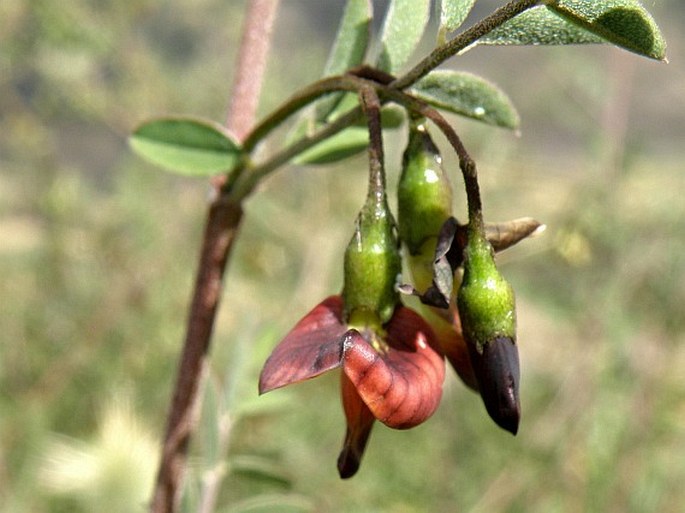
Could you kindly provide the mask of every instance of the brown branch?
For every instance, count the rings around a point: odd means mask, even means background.
[[[180,360],[176,382],[170,409],[157,479],[150,509],[151,513],[171,513],[178,510],[187,457],[187,452],[198,408],[200,384],[210,346],[210,342],[223,284],[223,278],[230,252],[238,232],[243,213],[240,204],[233,201],[228,193],[223,190],[227,178],[223,177],[212,182],[216,193],[208,212],[193,297],[190,309],[185,340]],[[227,128],[242,140],[253,125],[269,46],[271,30],[279,0],[252,0],[247,13],[232,97],[232,106],[228,115]]]

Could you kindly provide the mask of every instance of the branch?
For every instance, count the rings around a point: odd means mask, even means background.
[[[397,91],[406,89],[450,57],[474,43],[478,39],[522,12],[540,3],[542,0],[514,0],[503,6],[464,32],[456,36],[445,44],[435,49],[423,60],[405,75],[397,79],[372,68],[364,67],[351,70],[346,76],[326,78],[307,87],[284,102],[281,107],[259,123],[246,137],[243,147],[249,152],[274,129],[290,116],[322,95],[338,90],[358,90],[359,84],[348,87],[342,81],[345,77],[356,76],[370,79],[377,84],[386,84]],[[236,198],[241,199],[250,194],[260,180],[300,153],[351,125],[361,117],[363,111],[359,105],[342,117],[324,127],[313,135],[304,137],[273,156],[263,163],[255,165],[241,173],[233,190]]]
[[[178,510],[189,442],[198,408],[199,388],[209,349],[211,337],[222,288],[225,268],[242,219],[242,209],[240,203],[234,201],[222,191],[227,178],[221,177],[213,182],[216,193],[208,212],[195,286],[175,388],[170,409],[157,479],[150,509],[151,513],[171,513]],[[239,54],[239,59],[227,128],[240,138],[245,137],[253,123],[268,51],[271,30],[279,0],[253,0],[249,7]]]
[[[448,59],[469,46],[485,35],[517,15],[541,3],[541,0],[514,0],[503,6],[465,31],[459,34],[443,45],[433,50],[430,54],[404,75],[390,84],[394,89],[404,89],[410,86]]]

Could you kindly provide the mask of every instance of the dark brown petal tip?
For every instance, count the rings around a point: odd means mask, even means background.
[[[374,416],[358,394],[354,385],[343,372],[342,377],[342,399],[347,425],[343,447],[337,461],[338,473],[343,480],[354,476],[357,472],[375,420]]]
[[[518,350],[513,340],[508,337],[498,337],[484,345],[482,355],[475,350],[471,350],[471,357],[479,384],[480,393],[489,414],[496,424],[515,435],[518,430],[520,415],[520,405],[519,392],[520,372]]]

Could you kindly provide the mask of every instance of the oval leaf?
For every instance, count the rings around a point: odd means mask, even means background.
[[[293,161],[295,164],[325,164],[339,161],[361,152],[365,150],[369,143],[369,134],[367,128],[357,127],[353,126],[344,130],[314,146],[297,156]]]
[[[489,82],[473,74],[448,70],[438,70],[430,73],[415,84],[412,89],[412,93],[417,97],[439,108],[475,119],[490,124],[512,129],[516,129],[519,124],[519,116],[510,99],[498,88]]]
[[[517,45],[558,45],[600,43],[610,43],[647,57],[659,60],[665,60],[666,44],[656,24],[651,16],[640,3],[634,0],[611,0],[599,2],[592,2],[584,0],[560,0],[544,6],[535,7],[522,13],[481,38],[476,44]]]
[[[523,12],[478,40],[476,44],[499,45],[557,45],[603,43],[603,39],[559,17],[544,6],[538,6]]]
[[[461,26],[467,17],[474,5],[476,0],[442,0],[440,12],[440,24],[438,40],[439,44],[445,43],[447,33],[454,31]]]
[[[238,163],[242,153],[240,145],[230,137],[220,125],[208,121],[182,118],[165,118],[147,122],[138,127],[129,138],[130,147],[139,155],[150,162],[172,172],[188,176],[210,176],[229,171]]]
[[[381,53],[378,60],[378,68],[389,73],[397,72],[409,59],[420,41],[429,18],[430,10],[430,0],[391,0],[388,9],[381,33]]]
[[[559,0],[549,4],[549,8],[567,20],[613,44],[638,54],[658,60],[665,60],[666,44],[654,20],[646,9],[637,0],[610,0],[590,2],[583,0]]]
[[[336,75],[341,74],[349,69],[362,63],[367,49],[370,36],[370,25],[372,18],[372,6],[370,0],[348,0],[338,30],[337,35],[324,70],[324,76]],[[340,100],[343,95],[339,93],[327,96],[316,104],[316,120],[324,121]]]

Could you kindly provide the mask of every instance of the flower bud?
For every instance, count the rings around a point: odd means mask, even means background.
[[[389,321],[399,300],[396,286],[401,270],[401,260],[395,228],[395,222],[388,206],[385,191],[380,184],[376,184],[372,181],[367,199],[356,220],[355,232],[345,251],[343,299],[348,323],[362,325],[384,324]]]
[[[490,416],[501,427],[515,434],[518,428],[520,409],[518,390],[520,373],[516,337],[515,299],[513,289],[496,268],[493,248],[482,234],[474,230],[470,230],[468,243],[464,253],[464,274],[457,298],[457,303],[464,337],[468,347],[471,361],[483,401]]]
[[[398,222],[400,237],[413,256],[424,252],[424,245],[429,240],[433,247],[427,248],[425,252],[432,257],[438,235],[443,224],[452,213],[452,192],[450,184],[442,165],[442,159],[428,132],[425,124],[421,121],[412,123],[410,130],[408,144],[403,156],[403,167],[398,188]]]

